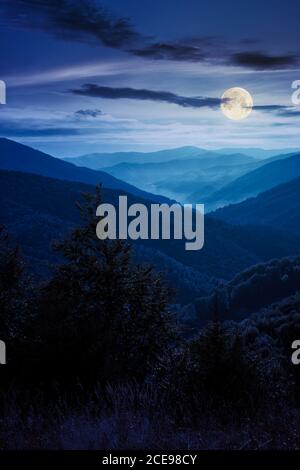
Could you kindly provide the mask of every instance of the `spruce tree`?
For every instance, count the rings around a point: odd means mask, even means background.
[[[55,275],[41,291],[40,310],[36,331],[39,335],[44,358],[44,370],[48,370],[47,375],[62,380],[72,381],[76,378],[85,383],[130,380],[143,380],[154,372],[173,338],[173,330],[170,312],[168,308],[169,292],[160,275],[155,272],[151,266],[137,265],[132,260],[132,247],[123,240],[99,240],[96,236],[96,225],[99,220],[95,217],[96,207],[101,203],[101,190],[98,186],[95,196],[88,194],[84,194],[85,203],[79,206],[83,225],[74,229],[69,238],[55,246],[64,257],[65,262],[59,266]]]

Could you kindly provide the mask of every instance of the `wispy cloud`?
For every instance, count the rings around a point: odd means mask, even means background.
[[[145,44],[138,48],[129,50],[136,55],[148,59],[174,61],[197,62],[207,62],[211,64],[220,63],[224,65],[232,65],[236,67],[242,67],[247,69],[263,71],[271,70],[293,69],[299,65],[299,56],[288,54],[272,54],[265,52],[252,50],[251,48],[257,41],[249,39],[247,41],[243,40],[233,45],[214,37],[210,38],[200,38],[182,39],[172,42],[154,42],[149,44]]]
[[[186,61],[199,62],[204,61],[207,57],[207,51],[203,40],[203,44],[193,44],[177,41],[179,42],[169,43],[157,42],[146,45],[140,48],[130,50],[133,54],[145,58],[149,58],[157,60],[163,60]]]
[[[254,110],[270,112],[276,112],[288,109],[287,106],[283,105],[279,105],[273,104],[271,105],[257,105],[253,106],[253,108]]]
[[[132,41],[137,39],[139,35],[134,29],[129,20],[125,18],[116,18],[111,14],[97,2],[92,0],[51,0],[1,0],[1,11],[10,19],[11,23],[23,27],[42,29],[56,36],[78,41],[89,42],[99,42],[109,47],[117,48],[129,45]]]
[[[85,63],[76,65],[44,70],[42,71],[25,74],[21,73],[5,77],[5,81],[12,87],[29,86],[33,86],[41,84],[51,83],[64,82],[93,77],[102,77],[123,75],[125,73],[133,73],[134,64],[131,62],[134,60],[136,66],[136,58],[127,61],[123,60],[103,62],[103,61],[96,63]]]
[[[147,37],[137,31],[128,18],[118,17],[102,6],[98,0],[1,0],[0,9],[0,14],[9,19],[9,23],[18,27],[39,29],[57,37],[74,41],[103,45],[109,47],[122,50],[132,55],[146,59],[166,61],[189,62],[219,64],[260,71],[273,71],[289,69],[294,69],[299,63],[299,55],[269,53],[264,51],[255,51],[251,49],[255,43],[251,38],[230,46],[223,40],[214,37],[182,38],[175,41],[162,41],[154,37]]]
[[[298,110],[294,107],[283,105],[277,105],[273,104],[275,105],[259,105],[253,106],[253,110],[257,110],[258,111],[274,113],[279,116],[282,117],[290,118],[295,117],[300,117],[300,112],[298,108]]]
[[[221,98],[205,97],[189,97],[178,95],[174,93],[163,91],[157,91],[146,89],[136,89],[127,87],[125,88],[116,88],[104,86],[100,86],[95,84],[84,84],[81,88],[68,90],[73,94],[107,99],[126,99],[143,100],[175,104],[182,107],[201,108],[205,107],[214,108],[220,106],[221,102]]]
[[[300,110],[295,110],[294,108],[286,107],[280,111],[280,115],[283,117],[287,117],[290,118],[295,117],[299,117],[300,115]]]
[[[11,127],[13,126],[5,127],[1,126],[0,136],[11,137],[48,137],[63,136],[68,137],[81,134],[80,129],[72,128],[55,128],[53,127],[41,128],[21,127]]]

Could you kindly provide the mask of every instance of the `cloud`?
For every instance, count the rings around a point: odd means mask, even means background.
[[[75,118],[96,118],[102,115],[103,114],[101,110],[99,109],[80,109],[74,113]]]
[[[242,66],[248,68],[259,70],[265,70],[269,69],[273,70],[287,68],[293,68],[297,65],[298,61],[298,57],[294,55],[281,55],[273,56],[260,52],[240,52],[238,53],[232,54],[230,60],[233,65]]]
[[[261,111],[266,112],[273,112],[278,115],[282,117],[299,117],[300,115],[300,111],[290,106],[280,105],[255,105],[257,106],[253,106],[253,110]]]
[[[75,89],[69,90],[72,94],[94,97],[108,99],[124,99],[145,100],[150,101],[171,103],[183,107],[199,108],[206,107],[214,108],[219,106],[221,103],[221,99],[209,97],[187,97],[178,95],[170,92],[149,90],[147,89],[121,88],[115,88],[104,86],[99,86],[95,84],[85,84],[79,89]]]
[[[17,127],[16,128],[10,127],[5,127],[1,126],[1,130],[0,135],[7,137],[43,137],[66,136],[74,136],[80,134],[80,129],[72,128],[56,128],[52,127],[46,128],[38,128],[40,129]]]
[[[11,24],[18,26],[38,29],[49,32],[56,36],[77,41],[89,42],[99,42],[106,46],[114,48],[121,48],[134,55],[147,58],[170,60],[203,61],[206,55],[202,46],[209,44],[210,38],[182,40],[172,43],[155,42],[151,44],[147,43],[150,38],[143,35],[136,31],[128,18],[114,16],[96,0],[1,0],[0,12],[9,18]]]
[[[298,55],[272,55],[259,51],[245,51],[233,52],[234,49],[226,46],[225,42],[208,37],[184,39],[172,42],[162,42],[154,38],[149,38],[136,31],[128,18],[118,17],[112,14],[96,0],[0,0],[0,16],[5,16],[12,25],[45,31],[57,37],[75,41],[98,44],[113,48],[117,48],[139,57],[160,60],[175,61],[198,62],[208,61],[212,63],[222,62],[223,64],[259,70],[272,70],[294,68],[298,63]],[[253,39],[245,39],[240,42],[239,48],[249,47],[254,44]]]
[[[283,105],[254,105],[252,109],[254,110],[270,112],[275,112],[287,109],[287,107]]]
[[[293,110],[292,108],[288,108],[288,107],[284,109],[280,112],[280,114],[281,116],[286,117],[299,117],[300,115],[300,110]]]
[[[207,53],[200,47],[196,45],[190,44],[180,44],[179,42],[173,43],[165,43],[157,42],[138,49],[134,49],[130,50],[133,54],[145,58],[150,58],[158,60],[166,60],[189,61],[193,61],[197,62],[205,60]]]
[[[260,41],[250,38],[241,40],[238,45],[233,46],[215,37],[203,37],[199,38],[182,39],[174,42],[156,42],[149,44],[145,44],[138,48],[128,50],[133,54],[140,57],[158,60],[180,61],[193,62],[201,62],[206,61],[212,63],[219,63],[258,70],[272,70],[293,68],[298,65],[299,56],[295,55],[272,55],[260,51],[244,50],[245,48],[253,46]],[[241,50],[237,52],[233,52],[236,47]]]
[[[139,34],[133,28],[128,19],[124,18],[115,18],[95,0],[53,0],[1,0],[1,10],[9,19],[11,24],[24,27],[34,28],[49,32],[54,35],[73,40],[87,42],[99,42],[109,47],[118,48],[128,45],[134,40],[139,38]]]

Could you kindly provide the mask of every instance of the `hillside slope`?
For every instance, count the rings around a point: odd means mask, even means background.
[[[0,169],[27,172],[64,180],[79,182],[95,185],[101,183],[104,187],[123,190],[126,192],[137,195],[144,198],[162,200],[160,196],[150,195],[102,171],[97,171],[87,168],[79,167],[60,159],[58,159],[32,148],[5,138],[0,138]]]
[[[51,248],[51,241],[64,235],[70,228],[79,222],[78,214],[75,208],[76,201],[80,200],[82,192],[93,192],[94,188],[84,184],[62,181],[25,173],[4,171],[0,171],[0,223],[6,224],[24,250],[27,255],[40,264],[46,263],[54,258]],[[253,226],[239,227],[232,226],[206,216],[205,223],[205,240],[204,249],[197,251],[185,251],[185,240],[139,240],[134,243],[138,250],[148,249],[147,257],[150,258],[149,250],[155,250],[183,265],[197,271],[202,277],[204,290],[208,290],[206,284],[212,285],[210,278],[229,279],[242,270],[256,263],[276,257],[300,254],[300,241],[298,236],[290,234],[284,234],[273,229]],[[103,200],[117,205],[119,192],[117,190],[103,189]],[[129,194],[129,204],[141,202],[149,206],[150,202]],[[178,284],[183,283],[179,277]]]
[[[249,224],[266,225],[277,228],[282,227],[289,231],[300,233],[300,177],[278,186],[277,186],[252,198],[237,204],[226,206],[210,214],[214,217],[234,224],[240,224],[245,225]]]
[[[163,194],[168,197],[176,199],[182,202],[200,202],[190,197],[191,191],[196,191],[201,187],[203,196],[212,192],[233,180],[239,176],[252,170],[257,167],[262,165],[262,163],[242,154],[236,154],[224,156],[212,155],[208,157],[203,155],[196,158],[176,159],[164,162],[150,163],[122,163],[109,167],[104,168],[106,172],[117,178],[121,178],[127,182],[147,191]]]
[[[300,176],[300,154],[295,154],[295,155],[285,158],[267,163],[260,167],[242,176],[205,198],[203,202],[206,204],[208,210],[213,210],[228,205],[228,204],[240,202],[248,198],[256,196],[262,192]]]
[[[152,152],[125,152],[103,153],[95,153],[69,158],[65,158],[65,160],[79,166],[85,166],[94,169],[103,169],[106,167],[115,165],[126,162],[129,163],[156,163],[163,162],[175,159],[190,158],[198,158],[199,156],[206,155],[206,156],[213,155],[213,152],[196,147],[189,146],[179,148],[169,149]]]
[[[217,313],[218,317],[223,320],[241,320],[248,317],[252,314],[299,291],[300,281],[300,257],[289,257],[278,260],[273,260],[266,263],[260,263],[247,269],[236,276],[229,282],[220,286],[214,294],[196,299],[193,303],[185,307],[181,313],[181,320],[195,330],[208,321],[212,321],[212,312]]]
[[[69,182],[27,173],[6,171],[0,170],[0,224],[4,224],[16,243],[20,245],[28,267],[33,274],[41,279],[48,276],[54,265],[60,262],[60,257],[53,249],[53,241],[64,238],[76,226],[81,223],[76,203],[82,203],[82,193],[93,193],[95,187],[81,183]],[[160,270],[166,272],[167,278],[173,287],[177,286],[177,300],[181,302],[190,301],[197,293],[202,295],[213,287],[216,281],[198,270],[184,265],[178,259],[177,261],[163,252],[144,244],[135,243],[135,256],[139,262],[145,262],[153,264]],[[119,194],[125,193],[114,190],[103,188],[102,192],[103,202],[108,202],[117,206]],[[146,200],[140,199],[128,193],[128,204],[139,202],[149,204]]]

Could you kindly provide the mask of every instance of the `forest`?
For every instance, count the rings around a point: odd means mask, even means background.
[[[0,291],[1,322],[0,337],[7,347],[7,364],[1,366],[1,391],[0,446],[6,449],[58,448],[62,449],[127,448],[185,448],[188,444],[195,448],[251,449],[296,448],[299,429],[299,368],[292,363],[292,343],[300,332],[300,296],[291,288],[284,291],[286,298],[270,305],[263,301],[250,303],[251,316],[228,314],[241,309],[239,298],[242,292],[252,298],[259,278],[271,269],[272,276],[290,275],[293,284],[299,260],[272,261],[269,266],[259,265],[236,277],[231,283],[213,288],[205,311],[206,321],[188,328],[174,304],[174,293],[162,274],[147,263],[139,263],[134,259],[132,246],[123,240],[99,240],[95,235],[97,220],[95,209],[102,197],[99,188],[94,195],[85,193],[83,202],[78,207],[82,222],[64,239],[57,241],[52,248],[63,257],[51,276],[39,283],[27,271],[19,247],[15,245],[5,227],[1,226]],[[195,303],[201,313],[203,301]],[[262,286],[268,292],[267,277]]]

